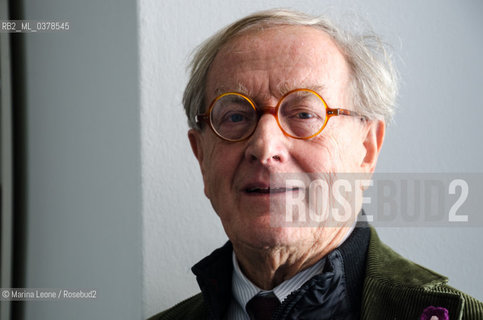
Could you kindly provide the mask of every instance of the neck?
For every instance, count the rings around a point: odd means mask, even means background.
[[[324,233],[314,241],[310,241],[288,245],[279,245],[258,247],[252,244],[233,242],[234,251],[241,269],[245,276],[257,286],[264,290],[271,290],[283,282],[291,278],[300,272],[316,263],[326,255],[339,246],[343,241],[352,228],[344,228],[331,230],[328,229],[323,230]]]

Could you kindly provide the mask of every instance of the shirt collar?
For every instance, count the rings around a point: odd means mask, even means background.
[[[272,293],[277,297],[280,302],[283,302],[287,296],[294,291],[298,290],[303,284],[314,276],[322,273],[325,265],[325,257],[312,266],[298,273],[293,277],[283,282],[272,290],[264,290],[258,287],[249,280],[242,272],[239,265],[234,250],[232,256],[233,267],[232,278],[232,293],[235,300],[242,308],[244,311],[246,305],[255,295]],[[341,244],[348,238],[355,228],[355,222],[345,236]]]
[[[298,289],[307,281],[316,275],[322,273],[325,263],[325,257],[312,266],[300,272],[290,279],[283,282],[273,289],[268,291],[260,288],[254,284],[244,275],[239,266],[234,251],[232,257],[233,265],[232,288],[233,297],[244,310],[246,305],[256,294],[262,294],[273,293],[278,299],[281,302],[292,292]]]

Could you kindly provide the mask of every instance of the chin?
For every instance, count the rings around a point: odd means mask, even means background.
[[[261,228],[251,229],[248,234],[245,229],[245,234],[239,238],[241,241],[249,246],[256,248],[267,248],[265,249],[280,247],[288,247],[296,245],[300,240],[300,233],[294,230],[298,228],[284,227],[275,227],[269,226],[266,228]]]

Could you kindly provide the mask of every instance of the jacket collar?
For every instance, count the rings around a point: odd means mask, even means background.
[[[362,307],[362,319],[378,319],[382,318],[389,319],[419,319],[424,309],[430,306],[444,307],[449,311],[450,319],[460,319],[464,302],[463,298],[458,294],[444,289],[443,285],[447,283],[448,279],[441,275],[416,264],[402,257],[381,242],[375,230],[371,227],[371,239],[368,251],[366,273],[366,278],[364,283]]]
[[[232,259],[232,254],[233,248],[231,242],[227,242],[224,246],[216,250],[211,254],[203,259],[192,267],[192,272],[196,275],[197,281],[202,292],[205,304],[212,319],[222,319],[223,315],[225,314],[231,298],[231,280],[233,268]]]

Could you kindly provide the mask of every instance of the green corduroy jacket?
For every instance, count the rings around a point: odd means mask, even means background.
[[[371,235],[367,258],[366,274],[363,288],[361,318],[365,320],[394,319],[401,320],[406,319],[419,320],[424,309],[429,306],[442,307],[449,310],[449,320],[483,320],[483,303],[447,285],[447,278],[412,262],[404,258],[381,242],[375,230],[371,227]],[[202,295],[198,294],[149,319],[172,320],[207,319],[207,311]]]

